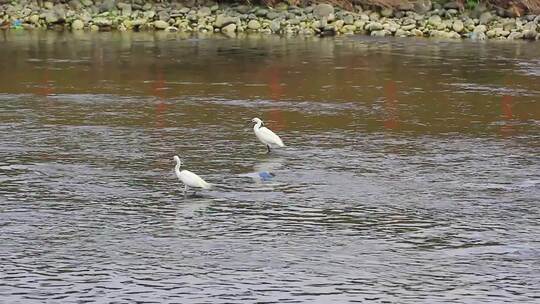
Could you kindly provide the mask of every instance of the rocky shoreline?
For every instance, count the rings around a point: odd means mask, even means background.
[[[540,40],[540,15],[512,16],[510,11],[489,9],[481,4],[471,11],[462,11],[458,2],[449,2],[443,5],[433,4],[428,0],[423,0],[393,9],[355,6],[349,11],[327,4],[320,4],[304,7],[290,6],[282,2],[272,8],[261,6],[250,6],[242,4],[227,4],[212,2],[197,4],[158,2],[150,2],[139,0],[73,0],[63,3],[45,1],[39,4],[35,1],[21,0],[15,3],[2,3],[7,0],[0,0],[0,23],[3,29],[45,29],[83,31],[138,31],[161,30],[171,32],[214,32],[233,37],[238,33],[249,32],[284,35],[343,35],[362,34],[380,37],[386,36],[407,37],[430,37],[446,39],[470,39],[483,40],[487,39],[508,40],[524,39],[531,40]]]

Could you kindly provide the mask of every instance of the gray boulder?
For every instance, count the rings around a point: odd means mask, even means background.
[[[102,12],[111,11],[116,5],[116,1],[114,0],[105,0],[100,4],[99,9],[100,14]]]
[[[327,17],[331,14],[334,14],[334,8],[332,5],[323,3],[321,4],[319,4],[314,7],[313,12],[314,16],[318,17],[319,18]]]

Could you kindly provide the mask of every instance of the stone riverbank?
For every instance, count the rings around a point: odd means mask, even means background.
[[[72,0],[67,3],[27,1],[3,3],[7,0],[0,0],[0,23],[3,29],[35,29],[44,28],[58,30],[87,31],[139,31],[160,30],[172,32],[218,32],[232,37],[241,32],[252,32],[285,35],[343,35],[362,34],[381,37],[385,36],[408,37],[430,37],[446,39],[470,39],[483,40],[487,39],[510,40],[521,39],[540,40],[540,16],[533,15],[515,16],[504,10],[489,9],[481,5],[470,11],[461,11],[458,3],[450,2],[443,5],[433,4],[428,0],[423,0],[393,9],[356,6],[348,11],[328,4],[321,4],[303,7],[290,6],[282,2],[272,8],[260,6],[250,6],[243,4],[226,4],[209,2],[199,5],[173,2],[155,3],[139,0],[128,1],[102,0]]]

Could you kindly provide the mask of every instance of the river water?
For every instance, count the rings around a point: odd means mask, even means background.
[[[160,33],[115,33],[81,34],[13,31],[0,34],[0,303],[9,303],[409,303],[539,303],[540,292],[540,43],[483,43],[406,39],[373,39],[368,37],[314,38],[241,37],[235,40],[216,37],[189,37]],[[183,159],[185,166],[216,185],[213,189],[185,197],[173,171],[175,153]],[[246,122],[260,116],[288,145],[267,155]]]

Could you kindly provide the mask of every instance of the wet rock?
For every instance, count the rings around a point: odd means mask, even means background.
[[[164,29],[166,30],[164,31],[169,32],[177,32],[178,30],[178,28],[173,26],[170,26]]]
[[[424,35],[424,34],[421,30],[417,29],[413,29],[412,31],[411,29],[411,34],[412,34],[417,37],[423,37]]]
[[[111,26],[112,24],[112,20],[102,17],[97,17],[92,20],[93,25],[98,25],[96,26],[102,27]]]
[[[536,39],[536,37],[538,33],[534,30],[524,30],[522,33],[522,38],[525,39],[532,40]]]
[[[236,24],[231,24],[224,26],[221,30],[222,32],[227,34],[231,34],[235,33],[237,28]]]
[[[158,20],[153,23],[153,24],[156,29],[164,30],[165,29],[170,26],[169,25],[167,22],[166,22],[162,20]]]
[[[443,31],[435,30],[433,30],[429,32],[429,36],[435,38],[448,38],[447,32]]]
[[[71,25],[72,30],[82,30],[84,27],[84,22],[78,19],[76,20],[74,20]]]
[[[401,27],[401,29],[405,31],[409,31],[415,28],[416,28],[416,24],[415,23],[413,24],[408,24]]]
[[[260,25],[259,21],[255,20],[250,20],[247,25],[249,29],[254,30],[259,30],[261,27],[261,23]]]
[[[456,32],[460,33],[461,32],[464,30],[464,25],[462,21],[460,20],[455,20],[452,25],[452,29]]]
[[[86,7],[89,7],[93,5],[93,1],[91,0],[80,0],[81,4]]]
[[[331,5],[323,3],[324,4],[319,4],[314,7],[313,12],[314,15],[319,18],[327,17],[331,14],[334,14],[334,7]]]
[[[470,34],[470,39],[475,40],[486,40],[486,36],[484,32],[474,32]]]
[[[397,37],[407,37],[409,34],[410,33],[402,29],[398,29],[395,33],[394,35]]]
[[[228,16],[224,14],[221,14],[217,16],[215,22],[214,21],[214,26],[218,28],[221,28],[227,25],[234,23],[236,23],[237,19],[238,18]]]
[[[369,31],[378,31],[383,29],[383,25],[381,23],[377,22],[369,22],[365,27],[366,30]]]
[[[459,33],[451,31],[452,32],[448,32],[448,35],[447,33],[449,39],[461,39],[461,35]]]
[[[385,30],[378,30],[376,31],[372,31],[370,35],[376,37],[383,37],[391,35],[391,33],[389,31]]]
[[[534,22],[530,22],[526,23],[523,27],[523,30],[532,31],[536,32],[538,27],[536,23]]]
[[[522,39],[523,35],[522,33],[518,32],[512,32],[508,35],[507,39],[509,40],[513,40]]]

